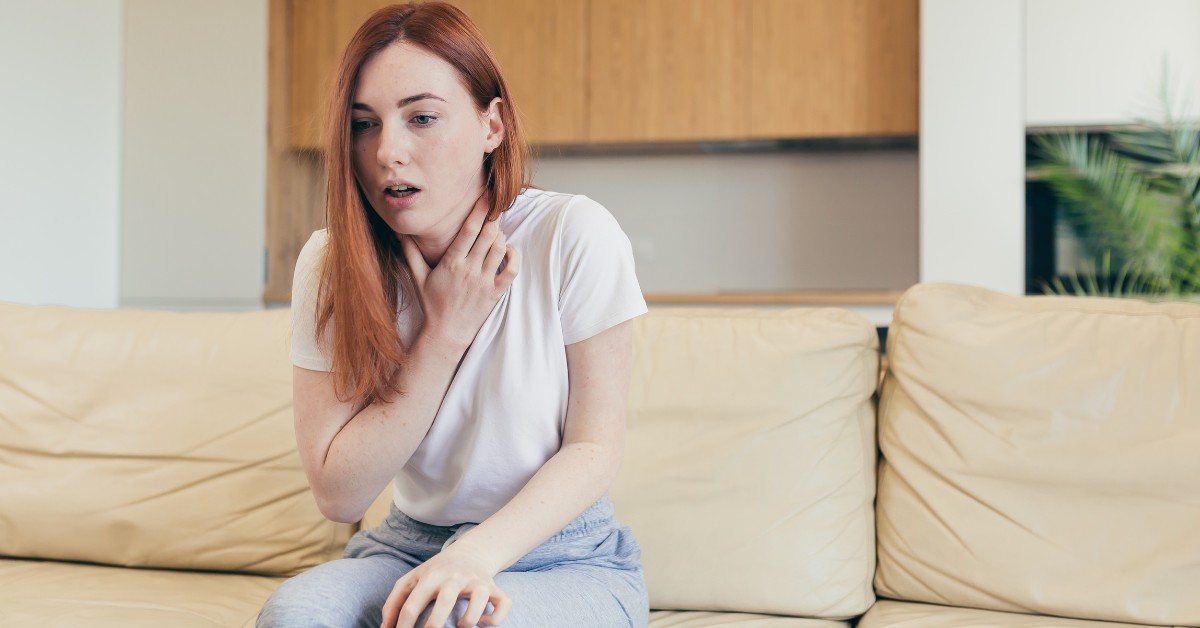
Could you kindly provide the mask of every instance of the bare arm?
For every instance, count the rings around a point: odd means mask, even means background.
[[[396,384],[405,394],[386,402],[377,401],[360,410],[350,401],[337,400],[329,374],[293,367],[295,428],[301,461],[321,512],[331,520],[356,522],[388,483],[409,460],[429,430],[460,361],[486,317],[517,274],[520,258],[515,250],[507,246],[496,221],[485,222],[488,204],[481,198],[435,269],[429,269],[415,244],[403,237],[404,254],[412,269],[425,320],[410,350],[409,367],[396,375]],[[502,272],[496,272],[506,255],[510,260]]]
[[[389,402],[375,402],[355,414],[354,404],[336,399],[331,374],[293,366],[293,385],[295,428],[302,461],[320,511],[329,519],[349,523],[359,520],[366,509],[415,452],[431,425],[465,348],[461,349],[452,342],[421,333],[410,349],[411,367],[396,377],[400,388],[408,393]]]

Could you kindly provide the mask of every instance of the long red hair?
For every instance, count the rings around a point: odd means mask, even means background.
[[[485,184],[491,200],[488,220],[494,220],[511,205],[528,181],[529,150],[510,94],[495,58],[477,27],[461,10],[442,1],[393,5],[380,9],[367,18],[350,41],[340,60],[326,114],[326,208],[328,236],[317,299],[316,338],[320,338],[331,321],[335,325],[331,336],[335,392],[342,401],[353,400],[361,407],[403,392],[394,385],[395,375],[407,365],[408,351],[396,328],[397,314],[415,299],[415,288],[397,236],[369,205],[353,174],[351,163],[351,107],[363,64],[386,47],[400,41],[414,45],[440,57],[458,70],[460,79],[481,112],[498,96],[502,101],[500,113],[504,127],[504,140],[483,162]]]

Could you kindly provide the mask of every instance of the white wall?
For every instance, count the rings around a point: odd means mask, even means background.
[[[550,157],[538,161],[534,182],[547,189],[585,194],[604,204],[616,217],[633,244],[640,283],[646,292],[681,292],[905,289],[917,281],[917,154],[912,149],[633,156]]]
[[[1164,56],[1168,61],[1177,91],[1191,91],[1190,116],[1200,117],[1200,10],[1200,0],[1036,0],[1026,4],[1026,123],[1031,126],[1112,124],[1131,121],[1140,116],[1155,116]]]
[[[920,281],[957,281],[1015,294],[1024,293],[1024,77],[1024,0],[922,0],[920,23]]]
[[[36,2],[6,0],[0,5],[0,193],[0,300],[36,304],[60,304],[84,307],[114,307],[118,300],[118,263],[122,5],[121,0],[47,0]]]
[[[162,308],[216,309],[261,307],[264,278],[266,119],[267,0],[126,0],[126,57],[124,92],[121,305]]]

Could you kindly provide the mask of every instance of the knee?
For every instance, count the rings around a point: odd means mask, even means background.
[[[457,628],[461,620],[466,613],[469,599],[465,598],[459,598],[445,622],[436,628]],[[416,628],[424,628],[433,608],[433,603],[429,603],[418,617],[415,623]],[[493,608],[492,604],[488,602],[485,607],[484,614],[492,612]]]
[[[356,612],[319,590],[303,586],[303,582],[293,578],[282,583],[265,602],[256,619],[256,628],[329,628],[353,626],[358,623]]]

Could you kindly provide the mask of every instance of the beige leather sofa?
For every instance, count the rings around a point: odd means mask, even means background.
[[[637,321],[626,458],[611,494],[619,519],[638,534],[654,609],[651,626],[998,628],[1105,628],[1200,625],[1200,305],[1007,296],[964,286],[928,283],[909,290],[898,305],[888,341],[889,369],[876,405],[879,353],[873,326],[845,310],[657,309]],[[0,626],[250,626],[260,605],[282,578],[339,555],[354,527],[325,521],[315,508],[296,455],[291,426],[288,312],[190,313],[85,310],[0,304]],[[377,522],[387,502],[381,499],[364,521]]]

